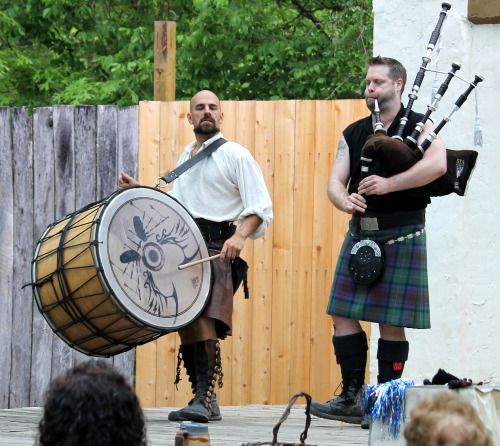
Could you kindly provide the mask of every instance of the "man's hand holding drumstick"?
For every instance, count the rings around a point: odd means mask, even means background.
[[[121,190],[130,187],[139,185],[139,183],[132,177],[128,175],[123,172],[122,171],[118,178],[118,184],[117,189]]]

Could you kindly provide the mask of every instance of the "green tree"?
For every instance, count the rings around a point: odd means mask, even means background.
[[[176,22],[177,38],[176,83],[176,99],[187,99],[200,89],[209,88],[217,92],[222,99],[244,100],[353,98],[362,96],[366,56],[371,55],[372,35],[371,0],[192,0],[91,0],[25,0],[22,4],[0,0],[0,104],[12,106],[46,106],[54,103],[77,104],[115,104],[122,106],[137,104],[139,100],[153,100],[153,45],[155,20],[171,20]]]

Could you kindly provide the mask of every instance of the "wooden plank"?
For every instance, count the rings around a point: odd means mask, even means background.
[[[272,440],[274,427],[281,417],[285,409],[284,405],[271,406],[255,405],[247,406],[230,406],[222,408],[223,421],[208,424],[211,446],[232,446],[249,443],[256,444],[261,443],[270,444]],[[38,430],[38,425],[43,413],[41,408],[27,408],[23,409],[0,411],[0,446],[32,446]],[[332,446],[347,446],[368,445],[369,430],[359,429],[359,425],[346,424],[341,422],[321,419],[313,416],[308,432],[306,443],[311,445]],[[179,423],[168,421],[168,414],[174,407],[160,408],[147,408],[143,410],[147,434],[148,446],[163,446],[167,444],[173,444],[175,436],[179,429]],[[291,409],[288,418],[279,428],[278,440],[279,444],[299,444],[299,437],[304,429],[305,421],[305,406],[300,398]]]
[[[175,65],[176,35],[175,22],[155,22],[155,54],[154,99],[162,101],[175,101]],[[177,334],[161,337],[156,343],[157,351],[157,369],[162,371],[157,375],[156,405],[175,404],[175,397],[180,395],[173,387],[176,373],[176,352],[178,348],[179,340]],[[178,107],[174,104],[162,103],[160,107],[160,119],[161,125],[159,137],[159,161],[158,166],[159,170],[158,177],[175,168],[178,157],[166,161],[165,146],[170,145],[169,156],[176,156],[174,148],[177,140],[172,138],[178,125],[174,111]],[[179,386],[184,389],[179,400],[180,405],[186,405],[189,398],[187,393],[191,394],[186,380]],[[171,190],[171,184],[166,190]],[[169,136],[168,129],[172,132]]]
[[[89,105],[79,105],[74,107],[74,147],[75,169],[75,209],[79,210],[83,207],[95,201],[96,195],[96,107]],[[88,360],[88,356],[72,348],[72,358],[73,364],[84,362]]]
[[[338,146],[343,130],[354,121],[354,101],[348,100],[334,101],[334,118],[332,123],[334,130],[334,136],[335,142],[333,148],[333,160],[329,166],[330,170],[333,166]],[[331,279],[333,279],[335,268],[343,241],[346,233],[350,216],[336,209],[330,202],[329,207],[332,213],[332,247],[331,251],[332,259],[332,264]],[[329,387],[330,395],[326,398],[324,398],[320,401],[325,401],[333,397],[334,391],[337,385],[341,383],[341,374],[339,365],[336,362],[332,345],[328,358],[331,364],[330,371],[330,377],[331,387]]]
[[[234,297],[232,345],[231,359],[232,363],[231,396],[231,402],[239,401],[243,404],[249,404],[251,395],[251,359],[251,355],[246,354],[252,335],[253,314],[252,309],[252,299],[245,299],[242,285]],[[240,101],[235,103],[235,141],[255,153],[255,123],[256,105],[255,101]],[[240,256],[248,262],[249,268],[253,270],[253,241],[248,240]],[[253,290],[249,290],[251,295]]]
[[[75,211],[75,165],[74,142],[74,111],[73,106],[69,106],[53,105],[54,140],[55,172],[55,205],[56,219],[60,218]],[[53,338],[52,371],[52,377],[59,376],[72,367],[72,362],[73,358],[72,349],[62,340],[57,336]]]
[[[118,142],[118,106],[98,105],[97,110],[97,141],[96,168],[97,172],[96,181],[96,199],[101,201],[113,193],[116,189],[118,173],[117,164]],[[113,364],[113,358],[102,359],[109,364]]]
[[[56,219],[60,218],[75,211],[75,166],[74,143],[74,133],[73,106],[69,106],[53,105],[53,112],[54,137],[55,183],[55,192],[56,198],[55,205]]]
[[[340,138],[344,129],[352,123],[369,115],[366,105],[365,100],[339,100],[334,102],[335,111],[334,120],[334,138],[336,142],[334,146],[334,159]],[[333,268],[335,267],[351,216],[340,211],[331,205],[332,213],[333,211],[332,230],[334,235],[332,249],[332,254]],[[335,388],[337,383],[340,382],[340,369],[338,365],[332,368],[331,375],[331,381]],[[371,324],[367,322],[361,322],[361,326],[366,333],[368,338],[368,345],[370,342],[371,328]],[[369,383],[369,371],[370,363],[368,354],[368,359],[365,380]]]
[[[175,406],[185,406],[192,397],[191,387],[186,376],[184,367],[181,363],[181,382],[176,386],[174,385],[176,373],[178,345],[176,341],[177,333],[173,333],[160,337],[156,342],[156,370],[157,368],[155,394],[156,407]]]
[[[294,208],[293,192],[294,188],[295,138],[295,101],[277,101],[275,109],[275,129],[277,145],[275,151],[274,169],[275,179],[274,183],[273,206],[274,217],[273,226],[273,283],[272,320],[271,373],[270,404],[281,404],[293,393],[290,387],[291,331],[291,301],[289,297],[292,293],[292,251],[294,228],[292,223]]]
[[[9,396],[10,374],[12,359],[11,355],[12,327],[13,285],[13,272],[12,268],[14,248],[14,217],[13,174],[10,107],[0,107],[0,166],[2,166],[2,174],[0,178],[0,238],[1,242],[0,253],[0,294],[2,301],[2,311],[0,311],[0,358],[4,358],[0,363],[0,409],[9,408]]]
[[[138,174],[139,140],[139,106],[132,106],[118,110],[118,129],[117,160],[117,173],[127,170],[132,177],[137,178]],[[134,382],[135,362],[135,348],[113,357],[113,362],[114,366],[127,380],[132,386]]]
[[[54,159],[53,140],[54,136],[53,121],[53,112],[51,107],[43,107],[33,109],[34,160],[34,220],[33,224],[35,239],[38,240],[46,229],[49,224],[53,223],[55,219],[54,206]]]
[[[23,285],[30,282],[29,273],[31,269],[33,238],[33,147],[32,120],[26,107],[12,109],[12,125],[14,176],[13,180],[14,200],[14,214],[15,221],[13,237],[14,241],[13,275],[12,280],[13,285],[12,328],[12,360],[10,394],[10,407],[21,407],[29,405],[30,397],[30,383],[28,378],[30,374],[30,361],[32,342],[31,336],[33,305],[31,289],[27,287],[23,289]]]
[[[190,101],[183,101],[179,103],[179,141],[179,156],[180,156],[184,147],[191,143],[195,140],[194,134],[193,127],[188,121],[187,116],[190,110]],[[178,156],[176,160],[177,163]]]
[[[117,355],[112,358],[113,362],[113,367],[122,374],[130,385],[133,386],[135,385],[135,363],[136,349],[134,348],[128,351]]]
[[[117,174],[121,173],[121,171],[125,171],[134,178],[138,178],[139,166],[139,106],[132,106],[118,110],[118,135]]]
[[[222,405],[227,405],[231,404],[232,398],[232,359],[233,337],[229,335],[226,339],[220,342],[221,348],[221,352],[223,379],[223,387],[217,390],[217,401]],[[220,127],[221,131],[226,139],[231,141],[235,141],[236,135],[236,126],[235,105],[235,101],[221,101],[221,109],[223,113],[223,121]]]
[[[139,165],[138,180],[141,185],[154,186],[155,180],[159,175],[159,149],[160,127],[160,102],[140,102],[139,107]],[[155,340],[144,345],[137,347],[136,352],[136,391],[140,400],[142,407],[155,407],[156,403],[157,352]]]
[[[353,110],[354,114],[352,123],[358,120],[366,117],[370,115],[370,113],[366,106],[366,102],[363,100],[350,100],[353,104]]]
[[[339,101],[334,101],[335,113],[333,122],[335,143],[334,146],[334,160],[337,152],[338,143],[340,140],[343,131],[347,126],[355,121],[356,111],[355,109],[356,101],[350,100],[341,100]],[[347,229],[350,216],[338,210],[330,203],[333,218],[332,223],[332,229],[334,233],[332,249],[332,259],[333,265],[336,265],[338,257]],[[334,161],[331,161],[330,170],[333,166]],[[332,272],[332,279],[333,277],[333,270]]]
[[[310,382],[309,370],[311,335],[311,302],[312,272],[311,268],[313,239],[313,225],[312,218],[314,197],[313,193],[315,130],[315,103],[311,101],[298,101],[296,108],[296,120],[302,124],[296,127],[295,134],[294,209],[294,216],[293,220],[294,232],[293,248],[292,308],[291,321],[292,325],[291,336],[291,359],[290,363],[291,373],[290,383],[292,394],[301,391],[309,392]]]
[[[176,23],[172,21],[154,21],[154,100],[159,101],[171,101],[175,100],[175,67],[176,45]]]
[[[313,221],[313,266],[311,329],[311,350],[310,369],[311,383],[310,392],[313,398],[318,401],[325,401],[331,398],[334,389],[340,380],[340,372],[331,382],[330,369],[334,365],[331,340],[333,329],[331,317],[326,314],[334,268],[330,253],[333,241],[331,204],[327,196],[327,187],[329,174],[333,163],[333,149],[337,143],[334,124],[334,110],[332,101],[317,101],[316,106],[316,127],[314,161],[314,198]]]
[[[177,363],[177,354],[180,342],[178,334],[173,333],[162,337],[156,341],[157,355],[156,406],[175,406],[179,407],[185,406],[192,397],[191,387],[185,376],[185,369],[181,365],[181,382],[176,386],[174,385]],[[160,129],[159,152],[159,167],[160,175],[164,175],[176,167],[177,161],[183,146],[179,142],[179,126],[187,124],[179,121],[179,102],[161,102],[160,107]],[[173,182],[165,188],[161,188],[165,192],[172,189]]]
[[[35,240],[39,240],[46,228],[55,221],[54,204],[54,160],[53,137],[54,133],[53,122],[53,113],[51,108],[35,108],[33,113],[34,155],[34,205],[33,228]],[[44,393],[51,378],[52,350],[52,345],[54,337],[52,330],[36,306],[35,307],[33,317],[33,345],[31,359],[31,386],[30,405],[37,406],[42,403]]]
[[[154,101],[149,102],[141,102],[139,106],[139,162],[138,179],[141,185],[154,187],[156,178],[159,176],[159,152],[160,130],[160,110],[161,106],[160,102]]]
[[[108,196],[115,191],[116,187],[118,174],[117,167],[117,140],[118,110],[117,106],[108,106],[98,105],[97,113],[97,199],[100,200]]]
[[[96,200],[96,185],[97,181],[96,170],[96,106],[80,105],[75,107],[75,191],[76,189],[75,199],[76,209],[80,209]]]
[[[160,112],[160,152],[159,163],[160,175],[162,176],[174,169],[177,165],[178,160],[184,148],[190,141],[181,140],[181,128],[187,127],[189,131],[189,123],[187,122],[186,115],[188,108],[186,110],[186,102],[182,103],[178,102],[162,102]],[[162,190],[167,191],[172,190],[173,182]]]
[[[253,253],[251,283],[251,295],[253,318],[253,330],[251,343],[252,363],[251,403],[268,404],[270,392],[271,356],[271,345],[272,277],[273,262],[272,257],[272,251],[265,242],[272,239],[272,227],[266,236],[253,242]],[[254,157],[261,167],[266,181],[271,183],[267,185],[272,198],[273,192],[271,179],[273,163],[270,158],[274,156],[275,139],[274,116],[274,102],[257,102],[256,107],[256,129]]]

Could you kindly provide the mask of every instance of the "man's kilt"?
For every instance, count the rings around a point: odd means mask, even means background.
[[[367,285],[355,282],[349,274],[348,269],[351,250],[355,243],[351,235],[352,226],[351,222],[339,256],[327,309],[328,314],[351,319],[380,323],[388,325],[416,328],[430,328],[430,318],[428,290],[427,263],[425,224],[413,225],[374,231],[362,231],[361,239],[369,239],[377,242],[382,246],[385,266],[382,276],[374,283]],[[392,244],[385,244],[390,240],[395,240],[401,237],[405,238]]]

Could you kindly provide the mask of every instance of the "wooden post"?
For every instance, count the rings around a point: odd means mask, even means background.
[[[175,101],[175,64],[176,42],[176,22],[155,21],[154,34],[154,101]]]

